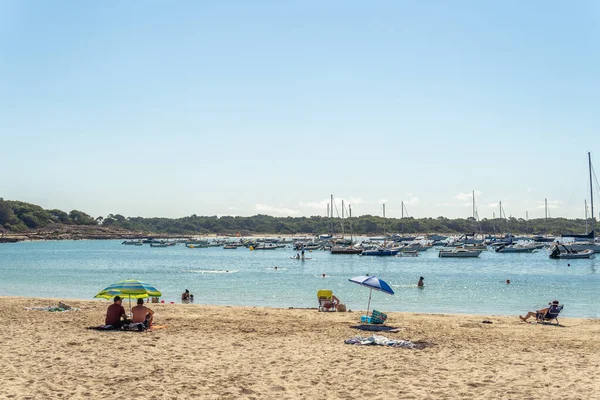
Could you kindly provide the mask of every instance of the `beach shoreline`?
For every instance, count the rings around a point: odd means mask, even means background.
[[[533,398],[570,399],[600,398],[600,389],[596,377],[600,371],[599,350],[600,319],[560,318],[561,327],[523,323],[516,317],[487,317],[472,315],[389,313],[385,326],[399,328],[399,332],[372,332],[355,329],[362,312],[324,313],[309,309],[226,306],[209,306],[197,304],[149,304],[156,313],[155,323],[168,327],[151,332],[102,332],[85,329],[103,323],[105,311],[110,302],[67,300],[68,304],[80,310],[64,312],[27,311],[25,307],[46,307],[57,304],[59,299],[20,297],[0,297],[0,309],[5,320],[5,340],[0,343],[0,359],[7,368],[1,379],[0,398],[84,398],[97,399],[127,394],[127,398],[166,399],[187,397],[213,399],[312,399],[324,396],[331,398],[476,399],[493,398],[514,399]],[[344,344],[345,340],[357,335],[368,336],[374,333],[390,338],[433,343],[431,347],[420,350],[379,346],[359,346]]]

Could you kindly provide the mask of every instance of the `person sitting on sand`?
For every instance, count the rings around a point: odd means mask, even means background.
[[[181,297],[182,301],[189,301],[190,297],[190,293],[188,289],[185,289],[185,292],[181,294],[183,295]]]
[[[148,328],[152,325],[154,311],[144,306],[144,300],[140,298],[137,301],[137,306],[133,307],[132,310],[133,315],[132,319],[132,323],[144,323],[145,327]]]
[[[122,298],[118,295],[114,297],[113,304],[108,307],[105,320],[105,325],[111,325],[116,329],[120,329],[124,324],[128,324],[130,322],[127,317],[124,307],[122,305]]]
[[[528,312],[526,316],[525,317],[519,316],[519,317],[523,322],[527,322],[527,320],[531,317],[535,317],[537,320],[538,316],[543,318],[550,309],[553,308],[553,309],[559,306],[559,301],[555,300],[551,303],[549,303],[549,307],[538,310],[534,312]]]
[[[417,284],[418,287],[423,288],[424,286],[424,277],[421,276],[419,279],[418,283]]]

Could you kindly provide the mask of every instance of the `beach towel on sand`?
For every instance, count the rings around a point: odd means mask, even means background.
[[[80,309],[72,307],[71,307],[67,309],[59,306],[51,306],[49,307],[26,307],[25,310],[32,311],[39,311],[58,312],[62,312],[77,311]]]
[[[378,335],[374,335],[367,337],[358,336],[346,340],[345,344],[364,345],[378,345],[392,347],[399,347],[413,349],[422,349],[433,345],[433,343],[421,342],[413,342],[405,340],[396,340],[390,339],[384,336]]]
[[[133,323],[129,324],[125,324],[119,329],[112,325],[106,325],[92,326],[87,328],[87,329],[94,330],[99,330],[103,331],[112,330],[135,331],[140,331],[138,332],[144,331],[147,329],[143,323]]]

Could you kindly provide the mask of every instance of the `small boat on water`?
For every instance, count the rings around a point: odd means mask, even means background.
[[[250,250],[274,250],[278,248],[278,246],[274,244],[270,243],[261,243],[263,244],[258,244],[255,246],[250,246]]]
[[[416,250],[406,250],[400,252],[395,256],[400,257],[417,257],[419,254],[420,253]]]
[[[237,245],[233,244],[227,244],[223,246],[223,249],[237,249],[238,247]]]
[[[446,258],[474,258],[479,257],[482,251],[480,250],[471,250],[459,247],[460,248],[454,248],[449,250],[447,249],[440,249],[438,256]]]
[[[586,259],[593,258],[595,254],[593,250],[589,249],[579,251],[570,249],[563,245],[554,245],[550,254],[549,257],[553,259]],[[564,252],[560,250],[559,246],[562,246],[564,248]]]
[[[173,246],[171,244],[167,243],[150,243],[151,248],[152,247],[155,247],[160,248]]]
[[[192,249],[207,248],[208,246],[204,244],[190,243],[185,243],[185,247]]]
[[[366,250],[363,250],[361,254],[363,256],[395,256],[400,252],[396,249],[384,248],[380,247],[378,248]]]
[[[361,254],[363,251],[363,249],[359,247],[347,246],[333,246],[331,249],[331,254]]]
[[[127,241],[127,240],[122,242],[123,245],[129,245],[142,246],[143,244],[143,242],[139,240],[131,240]]]
[[[510,245],[500,245],[495,247],[495,251],[499,253],[530,253],[539,248],[537,245],[529,244],[512,244]]]

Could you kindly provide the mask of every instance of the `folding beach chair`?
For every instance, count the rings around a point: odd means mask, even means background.
[[[539,313],[536,316],[537,322],[540,323],[550,323],[554,320],[556,320],[556,323],[559,324],[558,317],[564,306],[565,305],[552,305],[545,314]]]
[[[333,294],[331,290],[319,290],[317,293],[318,300],[319,302],[319,306],[318,311],[336,311],[336,304],[333,299]]]
[[[384,324],[385,320],[387,319],[387,315],[384,313],[380,312],[376,310],[373,310],[370,317],[367,315],[361,316],[361,321],[362,323],[373,324]]]

